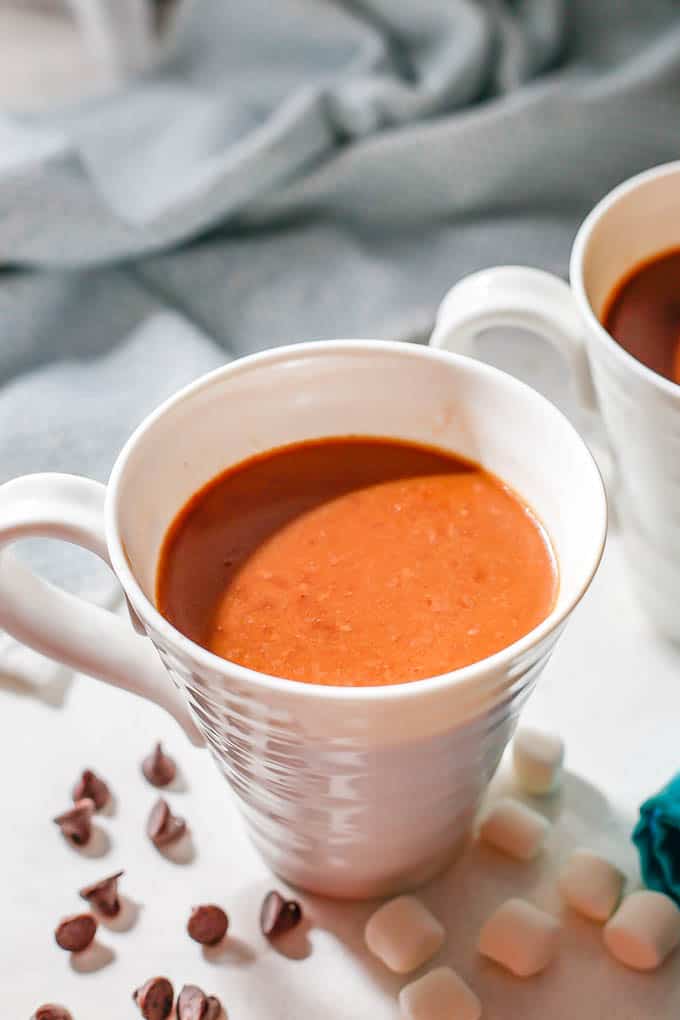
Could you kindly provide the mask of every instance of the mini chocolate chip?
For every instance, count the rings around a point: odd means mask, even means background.
[[[219,907],[215,905],[202,905],[193,908],[187,926],[188,933],[192,939],[204,945],[214,945],[222,939],[228,930],[228,918],[226,913]]]
[[[117,889],[118,879],[124,874],[123,870],[98,882],[81,889],[79,895],[86,900],[103,915],[107,917],[115,917],[120,911],[121,907]]]
[[[260,923],[263,934],[268,937],[275,937],[290,930],[299,924],[302,919],[302,912],[299,902],[292,900],[285,900],[277,891],[270,891],[265,897],[261,908]]]
[[[64,836],[77,846],[84,846],[90,841],[92,829],[91,821],[95,806],[94,801],[89,798],[84,798],[77,801],[72,808],[53,819],[60,827]]]
[[[30,1020],[73,1020],[72,1015],[66,1008],[57,1004],[44,1004],[37,1009]]]
[[[209,996],[207,1001],[208,1003],[208,1007],[203,1020],[218,1020],[222,1013],[222,1005],[219,999],[214,996]]]
[[[156,977],[149,980],[133,993],[133,999],[139,1007],[143,1017],[147,1020],[167,1020],[172,1011],[174,996],[173,986],[167,978],[161,977]]]
[[[177,1001],[177,1020],[218,1020],[222,1013],[222,1006],[220,1000],[214,996],[207,996],[198,986],[188,985],[183,987]]]
[[[93,942],[97,929],[97,922],[91,914],[85,913],[83,914],[75,915],[62,919],[55,931],[55,938],[58,945],[66,951],[77,953],[83,951]]]
[[[157,787],[163,787],[172,782],[176,775],[176,766],[174,760],[163,752],[161,742],[157,743],[153,752],[145,758],[142,764],[142,770],[145,777],[151,784]]]
[[[105,781],[100,778],[92,771],[88,769],[84,771],[72,790],[72,799],[76,802],[84,798],[88,798],[93,801],[96,810],[101,810],[109,801],[111,797],[109,788]]]
[[[196,986],[192,985],[187,985],[182,988],[177,1001],[177,1020],[205,1020],[208,1009],[208,999],[202,990]]]
[[[147,834],[157,847],[162,847],[172,843],[179,839],[186,832],[186,823],[184,819],[172,815],[168,803],[160,797],[152,809],[147,822]]]

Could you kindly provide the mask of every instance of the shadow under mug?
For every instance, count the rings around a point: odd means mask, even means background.
[[[613,463],[613,488],[632,583],[655,628],[673,641],[680,641],[680,447],[680,385],[662,377],[638,361],[615,341],[601,323],[607,301],[619,282],[639,264],[659,253],[680,248],[680,161],[653,168],[626,181],[602,199],[583,222],[574,243],[570,263],[570,285],[543,271],[519,266],[499,266],[468,276],[453,287],[441,303],[431,345],[460,353],[472,353],[473,339],[485,329],[502,326],[520,327],[544,337],[560,351],[570,365],[583,410],[601,413]]]
[[[108,486],[69,475],[29,475],[0,487],[0,625],[32,647],[77,669],[149,697],[170,710],[194,740],[204,739],[235,793],[254,842],[273,869],[292,884],[329,896],[357,898],[386,894],[418,884],[445,867],[466,835],[480,798],[496,768],[518,715],[568,618],[598,569],[606,532],[606,500],[598,470],[582,439],[558,410],[524,383],[479,361],[416,345],[360,340],[302,344],[254,355],[222,367],[178,393],[140,424],[117,458]],[[445,675],[401,685],[367,688],[318,686],[259,674],[213,655],[175,630],[154,607],[154,584],[160,546],[171,519],[192,494],[228,465],[273,447],[312,438],[350,434],[392,437],[440,446],[482,463],[516,489],[538,513],[552,540],[560,571],[559,594],[549,617],[519,641],[483,661]],[[111,566],[124,588],[137,634],[126,621],[44,583],[15,558],[6,546],[29,534],[61,538],[91,549]]]

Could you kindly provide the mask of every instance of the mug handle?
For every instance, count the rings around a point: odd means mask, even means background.
[[[558,351],[571,367],[578,397],[583,410],[591,413],[597,411],[597,402],[584,342],[583,324],[573,295],[567,283],[555,276],[542,270],[520,266],[501,266],[470,274],[449,290],[440,305],[429,345],[462,354],[470,354],[474,339],[484,330],[500,326],[521,328],[546,338]]]
[[[107,68],[110,73],[119,78],[146,67],[150,61],[153,45],[152,10],[151,0],[67,0],[91,53],[96,60]]]
[[[104,510],[106,486],[92,480],[71,475],[46,473],[23,476],[0,486],[0,626],[26,645],[74,670],[88,674],[153,701],[173,715],[194,744],[202,746],[203,740],[151,641],[133,632],[129,624],[109,611],[64,591],[40,578],[14,556],[8,547],[17,540],[28,537],[57,538],[80,546],[96,554],[111,568],[105,536]]]

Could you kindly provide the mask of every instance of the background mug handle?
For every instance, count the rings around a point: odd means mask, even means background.
[[[485,330],[500,326],[521,328],[545,338],[554,346],[570,366],[582,409],[591,413],[597,410],[597,403],[583,338],[584,328],[574,297],[567,283],[552,274],[533,268],[518,266],[500,266],[475,273],[465,278],[451,288],[440,304],[430,345],[461,354],[472,354],[474,339]]]
[[[105,67],[114,78],[122,80],[129,74],[144,70],[152,61],[154,47],[153,10],[152,0],[66,0],[83,35],[85,44],[96,62]]]
[[[39,652],[72,668],[154,701],[173,715],[195,745],[201,745],[203,741],[180,694],[173,684],[151,641],[133,631],[129,622],[102,608],[66,592],[41,579],[13,555],[8,546],[25,537],[57,538],[80,546],[96,554],[110,567],[104,523],[105,486],[89,479],[63,474],[35,474],[18,478],[0,486],[0,626],[17,639]]]

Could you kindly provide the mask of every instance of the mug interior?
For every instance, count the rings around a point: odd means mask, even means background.
[[[609,298],[619,283],[637,265],[653,256],[680,246],[680,163],[673,163],[638,175],[618,187],[599,203],[584,222],[576,241],[572,261],[572,279],[577,288],[581,287],[590,308],[600,322]]]
[[[178,511],[199,488],[230,465],[268,449],[308,439],[351,435],[398,438],[437,446],[478,462],[512,487],[535,511],[550,537],[559,566],[559,590],[554,610],[539,628],[556,624],[583,594],[600,560],[607,513],[601,479],[586,446],[562,414],[539,394],[512,377],[479,361],[416,345],[371,341],[333,341],[282,348],[240,360],[210,374],[172,398],[141,425],[124,449],[114,469],[110,485],[109,544],[120,549],[139,589],[150,605],[139,606],[138,593],[127,592],[142,618],[154,614],[156,573],[160,550],[166,531]]]

